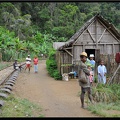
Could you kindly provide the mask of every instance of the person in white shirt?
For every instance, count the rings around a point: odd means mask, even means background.
[[[98,82],[101,83],[105,84],[106,82],[106,76],[107,70],[105,64],[104,66],[104,62],[103,59],[100,63],[100,65],[98,67]]]
[[[28,67],[28,69],[30,73],[31,63],[31,59],[29,54],[28,57],[26,59],[26,64],[25,71]]]

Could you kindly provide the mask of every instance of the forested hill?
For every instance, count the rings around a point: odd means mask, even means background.
[[[15,35],[15,37],[18,37],[20,41],[24,41],[25,43],[27,40],[27,44],[29,44],[28,41],[32,44],[32,43],[36,44],[40,43],[40,45],[44,46],[44,48],[37,50],[43,52],[45,52],[45,48],[46,41],[51,43],[55,41],[67,41],[86,21],[92,17],[97,13],[99,13],[106,19],[110,22],[119,30],[120,28],[120,2],[1,2],[0,5],[0,26],[7,28],[10,32],[14,31]],[[32,48],[26,48],[28,50]],[[32,45],[31,46],[34,48]]]

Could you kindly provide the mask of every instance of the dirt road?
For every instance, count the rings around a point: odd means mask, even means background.
[[[28,99],[31,101],[36,103],[40,105],[43,109],[42,113],[46,116],[44,117],[97,117],[89,112],[91,111],[88,111],[84,109],[81,108],[81,105],[79,97],[77,95],[80,89],[77,80],[63,81],[57,81],[50,77],[47,72],[46,67],[45,60],[40,60],[38,66],[39,66],[38,73],[34,73],[33,68],[32,66],[31,71],[30,73],[22,71],[19,75],[13,90],[15,95],[19,96],[19,97]]]

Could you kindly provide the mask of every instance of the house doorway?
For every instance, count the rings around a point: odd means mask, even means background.
[[[89,59],[90,54],[94,54],[94,55],[95,56],[95,50],[96,49],[85,49],[86,54],[87,53]],[[96,58],[94,57],[94,59]]]
[[[94,56],[95,64],[95,75],[97,75],[97,68],[99,64],[100,58],[100,49],[85,49],[85,51],[88,55],[88,59],[90,55],[90,54],[94,54],[95,58]]]

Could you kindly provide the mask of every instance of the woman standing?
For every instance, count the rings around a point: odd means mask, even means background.
[[[34,64],[34,72],[37,73],[38,71],[38,59],[36,55],[33,60]]]

